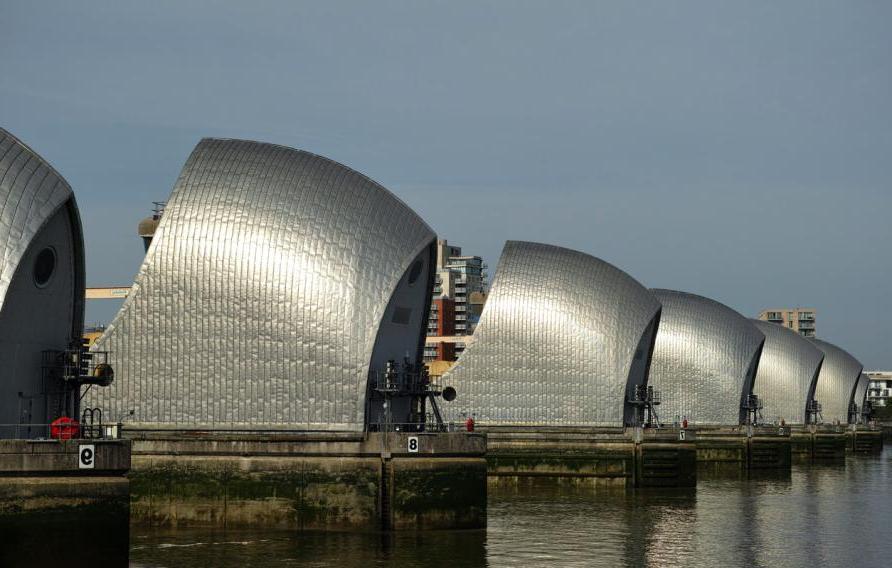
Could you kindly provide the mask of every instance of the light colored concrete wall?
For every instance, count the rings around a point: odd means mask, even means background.
[[[0,473],[7,476],[67,475],[84,474],[123,475],[130,469],[130,440],[0,440]],[[90,469],[80,469],[79,464],[79,452],[81,445],[90,444],[94,447],[94,467]]]

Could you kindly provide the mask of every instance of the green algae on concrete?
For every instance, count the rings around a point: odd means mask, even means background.
[[[702,432],[697,441],[697,460],[701,463],[730,463],[739,464],[741,468],[746,468],[747,458],[747,442],[745,437],[740,435],[714,436],[705,436]]]
[[[844,461],[846,456],[846,443],[847,439],[844,432],[836,433],[826,433],[818,431],[814,434],[813,441],[813,454],[812,459],[818,461]]]
[[[859,426],[848,429],[846,433],[847,439],[847,450],[856,453],[880,453],[884,446],[883,434],[882,430]]]
[[[356,530],[450,528],[483,528],[486,520],[485,437],[474,433],[405,433],[350,435],[323,433],[278,435],[265,433],[229,435],[164,432],[136,439],[132,472],[132,516],[135,522],[164,526],[191,525],[274,527],[302,530]],[[414,452],[408,449],[408,436],[419,438]]]
[[[637,449],[639,455],[636,461],[636,486],[641,487],[696,487],[697,473],[697,453],[693,444],[670,443],[664,442],[650,442],[640,444]]]
[[[747,425],[727,427],[700,427],[697,431],[697,452],[698,468],[704,471],[716,473],[731,473],[736,468],[742,471],[765,470],[778,470],[789,471],[795,444],[789,427],[768,425],[760,426]]]
[[[567,477],[585,477],[615,479],[622,483],[632,475],[634,457],[632,444],[628,443],[622,451],[604,451],[594,448],[587,451],[556,451],[547,447],[537,451],[533,449],[526,451],[511,450],[491,453],[487,458],[490,474],[496,476],[523,475],[532,476]]]
[[[801,462],[810,461],[813,453],[813,437],[812,433],[806,430],[794,429],[791,434],[791,446],[792,460],[795,462]]]
[[[105,510],[110,515],[127,512],[129,501],[129,482],[124,475],[130,466],[130,442],[125,440],[85,439],[57,440],[0,440],[0,517],[26,515],[30,518],[42,513],[57,515],[70,512],[87,515],[94,510]],[[85,468],[79,463],[82,445],[92,446],[92,467]]]
[[[189,456],[160,456],[149,458],[139,456],[134,458],[134,467],[131,473],[132,514],[135,521],[161,525],[204,524],[223,526],[270,526],[305,529],[335,529],[374,524],[377,514],[378,460],[371,458],[298,458],[276,457],[253,458],[234,456],[197,457]]]
[[[787,435],[774,437],[762,436],[754,436],[749,438],[748,459],[748,468],[752,470],[765,469],[790,470],[792,462],[792,446],[791,437]]]
[[[847,436],[840,425],[809,425],[802,427],[795,427],[791,435],[793,460],[799,463],[818,461],[844,461],[846,456]]]
[[[91,511],[106,511],[110,514],[126,512],[129,506],[129,482],[125,477],[115,476],[102,477],[96,476],[71,476],[37,477],[4,477],[0,486],[0,517],[13,515],[43,513],[56,514],[68,511],[81,511],[87,514]]]
[[[393,479],[392,512],[392,527],[397,529],[406,528],[432,529],[447,528],[480,528],[486,525],[486,461],[479,459],[454,459],[446,463],[424,458],[392,460]]]
[[[657,430],[610,428],[505,426],[496,428],[486,428],[488,439],[488,474],[492,485],[518,485],[528,478],[549,478],[558,483],[580,486],[623,486],[630,487],[654,485],[665,486],[690,486],[696,483],[696,463],[693,442],[680,439],[678,429]]]

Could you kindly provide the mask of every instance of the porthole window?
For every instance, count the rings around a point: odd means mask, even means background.
[[[419,259],[411,266],[408,277],[408,283],[410,286],[415,284],[421,274],[424,265],[423,260]]]
[[[46,247],[38,253],[34,265],[34,281],[37,287],[42,288],[46,286],[50,281],[54,273],[56,265],[56,255],[55,250],[51,247]]]

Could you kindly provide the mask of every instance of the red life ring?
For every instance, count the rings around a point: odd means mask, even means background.
[[[78,421],[66,416],[62,416],[50,423],[50,436],[55,439],[67,440],[79,437],[80,425]]]

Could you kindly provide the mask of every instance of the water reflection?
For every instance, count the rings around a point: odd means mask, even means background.
[[[690,554],[690,541],[696,517],[696,489],[653,489],[629,491],[624,490],[572,488],[542,482],[522,489],[500,487],[490,491],[489,527],[487,531],[487,556],[490,566],[521,565],[539,562],[563,565],[648,565],[655,559],[673,557],[681,561]]]
[[[491,493],[487,553],[490,566],[523,565],[544,560],[570,566],[804,566],[888,566],[888,552],[882,552],[886,528],[892,520],[892,501],[887,496],[891,485],[888,453],[880,457],[851,456],[846,464],[796,466],[788,476],[765,473],[749,477],[715,473],[702,476],[695,492],[670,493],[666,491],[570,495],[566,489],[549,491],[545,487],[528,495]]]
[[[134,530],[131,546],[131,567],[213,566],[217,567],[282,566],[357,567],[361,566],[442,567],[485,566],[485,531],[448,531],[388,534],[382,533],[295,533],[279,531],[220,531],[180,530]]]
[[[129,533],[128,512],[125,508],[118,510],[83,508],[77,511],[63,510],[50,513],[22,513],[0,517],[0,567],[6,568],[55,566],[77,568],[83,567],[128,566]]]

